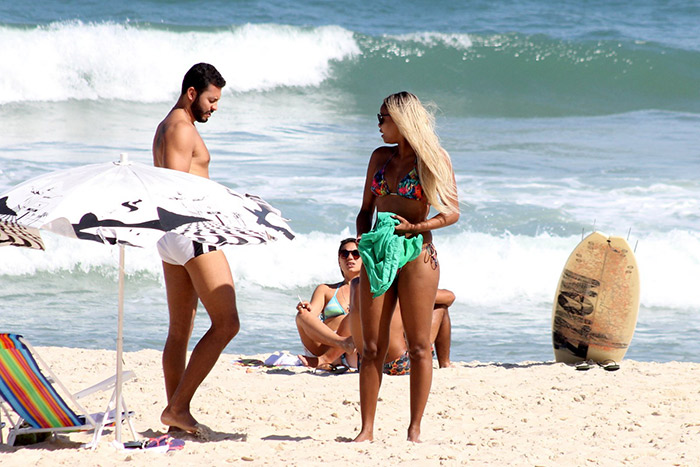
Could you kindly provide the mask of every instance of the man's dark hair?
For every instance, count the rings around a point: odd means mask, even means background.
[[[223,88],[227,84],[225,80],[214,66],[207,63],[198,63],[191,67],[185,75],[182,83],[181,94],[185,94],[188,88],[193,87],[198,94],[204,91],[211,84],[219,88]]]

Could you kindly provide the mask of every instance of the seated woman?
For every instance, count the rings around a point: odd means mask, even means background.
[[[440,368],[450,367],[451,329],[451,320],[449,314],[449,307],[453,304],[455,297],[454,293],[446,289],[438,289],[434,305],[431,325],[430,336]],[[388,375],[397,375],[410,374],[410,365],[408,355],[408,347],[406,342],[400,308],[397,303],[390,326],[389,346],[382,371]],[[359,298],[359,278],[355,277],[350,283],[350,297],[348,314],[343,317],[343,324],[339,327],[338,336],[345,337],[349,331],[357,351],[352,353],[343,364],[357,368],[357,355],[361,354],[363,341],[358,302]],[[326,347],[326,351],[311,358],[299,356],[300,360],[308,367],[328,366],[337,359],[338,351],[336,347]]]
[[[438,289],[433,310],[430,333],[430,341],[433,345],[438,361],[439,368],[445,368],[450,366],[451,327],[451,322],[448,309],[454,303],[455,297],[454,293],[446,289]],[[383,373],[389,375],[397,375],[410,374],[410,365],[408,353],[408,347],[405,337],[403,323],[401,317],[400,305],[397,304],[392,316],[390,326],[389,344],[383,367]],[[350,326],[358,355],[362,354],[362,331],[359,310],[359,277],[351,282],[350,316]]]
[[[297,356],[305,366],[327,368],[332,364],[342,363],[348,366],[355,363],[355,349],[347,316],[349,308],[350,289],[349,282],[359,275],[362,262],[360,258],[355,237],[341,240],[338,252],[338,260],[343,280],[333,284],[322,284],[316,287],[310,302],[300,301],[297,305],[296,323],[301,340],[306,350],[307,355]]]

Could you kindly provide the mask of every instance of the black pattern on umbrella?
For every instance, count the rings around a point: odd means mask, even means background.
[[[206,221],[205,218],[178,214],[170,212],[160,207],[156,209],[160,218],[154,220],[131,224],[113,219],[98,220],[97,216],[92,213],[88,213],[83,216],[77,224],[72,224],[74,230],[77,237],[81,239],[92,240],[101,242],[104,240],[111,244],[116,244],[116,239],[112,238],[104,238],[86,231],[89,229],[95,229],[99,227],[110,228],[108,227],[143,229],[154,229],[163,231],[164,233],[186,224],[197,222]]]

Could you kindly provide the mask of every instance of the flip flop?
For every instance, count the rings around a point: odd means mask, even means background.
[[[331,373],[336,374],[342,374],[348,372],[350,369],[350,367],[346,365],[342,364],[338,365],[334,365],[334,367],[331,371]]]
[[[574,366],[576,370],[581,371],[586,371],[593,367],[591,365],[588,361],[581,361],[583,362],[576,363]]]
[[[236,363],[241,365],[244,366],[264,366],[265,362],[259,359],[249,358],[244,358],[236,361]]]
[[[319,370],[328,372],[332,374],[341,374],[345,373],[350,370],[349,366],[342,364],[336,365],[328,363],[326,364],[322,364],[315,368],[315,370]]]
[[[132,441],[124,443],[124,449],[148,449],[160,452],[166,452],[183,449],[185,443],[183,440],[174,438],[167,434],[159,437],[145,439],[137,441]]]
[[[612,360],[606,360],[602,362],[598,362],[598,365],[602,367],[604,370],[609,371],[615,371],[619,369],[620,368],[619,364]]]

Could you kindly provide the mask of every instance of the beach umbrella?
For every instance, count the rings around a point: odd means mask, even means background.
[[[217,246],[230,245],[258,244],[281,238],[293,239],[294,235],[280,212],[258,197],[247,194],[240,194],[206,178],[182,172],[129,161],[126,154],[121,154],[120,161],[82,166],[53,172],[28,180],[0,196],[0,246],[10,245],[44,250],[44,245],[39,231],[43,230],[78,239],[119,246],[119,289],[118,300],[116,414],[121,413],[121,393],[124,287],[124,246],[151,247],[167,232],[179,233],[198,242]],[[121,443],[121,423],[116,424],[116,439]]]

